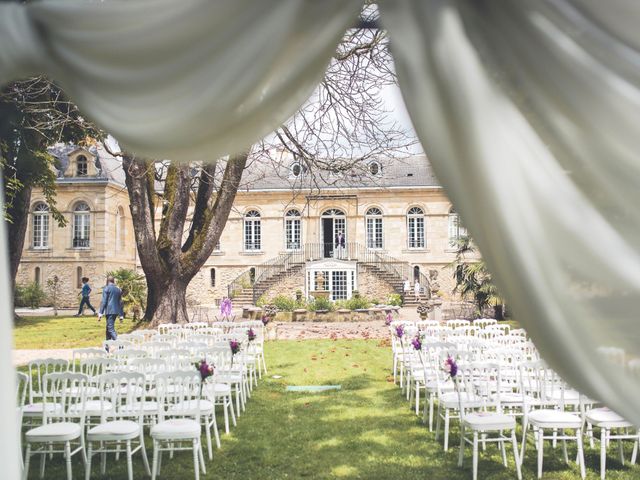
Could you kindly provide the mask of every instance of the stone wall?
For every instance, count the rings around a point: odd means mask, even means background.
[[[189,285],[187,292],[187,299],[188,303],[196,305],[215,305],[228,294],[228,285],[240,275],[248,269],[244,267],[226,266],[219,266],[208,264],[203,266],[196,276],[192,280]],[[212,278],[211,271],[213,268],[215,272],[215,286],[212,286]]]
[[[371,299],[377,300],[381,303],[387,303],[388,299],[391,294],[396,293],[392,286],[374,273],[372,273],[364,268],[360,268],[358,272],[358,290],[361,296]]]
[[[266,301],[269,302],[276,296],[283,296],[295,299],[297,290],[303,291],[303,296],[304,298],[305,284],[305,270],[302,269],[276,283],[268,290],[267,290],[263,296]]]
[[[63,308],[74,308],[79,306],[81,285],[79,281],[82,276],[90,277],[89,283],[92,289],[91,298],[92,305],[97,309],[101,300],[102,288],[106,282],[106,273],[119,268],[132,268],[126,264],[83,262],[75,262],[71,264],[64,262],[45,262],[34,264],[21,264],[16,277],[16,284],[25,285],[36,281],[36,268],[40,268],[40,284],[47,294],[51,294],[46,282],[53,279],[57,274],[59,280],[58,299],[58,307]],[[44,305],[51,305],[51,299],[44,301]]]

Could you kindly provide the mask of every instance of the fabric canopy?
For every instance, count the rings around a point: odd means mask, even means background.
[[[510,305],[546,359],[570,383],[640,425],[640,377],[632,367],[640,356],[636,308],[640,305],[640,212],[639,208],[640,87],[640,4],[632,0],[484,0],[384,0],[380,7],[383,25],[389,30],[400,86],[412,121],[439,178],[464,219]],[[361,1],[325,0],[252,1],[248,0],[152,0],[96,2],[52,0],[26,4],[0,4],[0,83],[29,74],[46,73],[59,82],[83,112],[136,154],[186,161],[219,156],[241,150],[280,125],[310,96],[342,35],[361,7]],[[0,379],[10,383],[10,324],[0,321]],[[16,452],[7,448],[0,455],[11,477],[17,477]],[[613,363],[606,354],[613,348],[624,351],[624,364]],[[0,409],[11,412],[12,395],[0,395]],[[7,281],[0,298],[10,319]],[[6,254],[0,260],[6,278]]]

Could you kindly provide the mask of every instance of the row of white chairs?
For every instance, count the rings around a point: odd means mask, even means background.
[[[225,431],[229,433],[229,418],[234,426],[262,372],[266,372],[264,353],[264,330],[262,322],[239,322],[233,326],[223,329],[208,326],[171,328],[162,327],[157,331],[139,331],[106,343],[103,348],[74,350],[71,362],[57,359],[34,360],[28,364],[28,374],[18,373],[19,422],[27,426],[24,478],[28,475],[30,457],[40,455],[40,469],[43,476],[47,457],[55,453],[64,453],[67,465],[67,477],[71,478],[71,458],[79,452],[85,465],[86,479],[91,476],[91,457],[100,453],[104,473],[106,454],[116,452],[117,459],[122,449],[126,454],[129,479],[133,474],[131,459],[139,450],[143,457],[145,469],[153,478],[160,472],[162,451],[185,449],[193,450],[196,480],[205,467],[200,438],[202,426],[206,435],[209,460],[213,458],[211,433],[220,449],[220,440],[215,413],[217,405],[223,408]],[[216,366],[214,374],[202,384],[194,363],[201,360]],[[149,468],[143,441],[145,426],[153,439],[154,449],[153,466]],[[230,341],[238,342],[241,350],[235,355],[231,352]],[[248,337],[248,329],[252,330],[252,341]],[[158,336],[165,336],[164,341],[157,341]],[[208,336],[205,341],[195,335]]]
[[[512,443],[518,479],[525,452],[528,435],[534,437],[538,455],[538,479],[542,474],[544,441],[562,442],[564,456],[567,461],[566,442],[572,439],[578,445],[577,459],[583,479],[585,475],[583,448],[583,435],[594,445],[593,427],[600,428],[601,466],[601,479],[606,477],[606,450],[611,440],[630,440],[634,442],[631,462],[636,463],[639,434],[638,430],[621,417],[568,387],[560,377],[540,360],[537,352],[526,336],[503,332],[499,338],[508,340],[497,343],[495,338],[469,340],[464,336],[428,337],[429,329],[437,326],[418,322],[393,322],[390,326],[392,341],[394,381],[398,379],[410,402],[415,391],[416,414],[420,407],[420,391],[425,392],[423,417],[433,431],[434,406],[437,405],[436,440],[440,435],[443,423],[444,449],[448,449],[450,421],[459,420],[461,426],[459,464],[462,465],[465,444],[473,446],[473,479],[477,479],[478,443],[484,445],[490,440],[498,443],[506,466],[505,443]],[[448,357],[454,358],[460,367],[454,383],[443,370],[443,364]],[[515,435],[516,422],[519,418],[522,422],[523,432],[520,452]],[[411,341],[416,337],[420,339],[421,349],[417,351]],[[402,327],[402,338],[398,338],[398,326]],[[456,330],[468,327],[459,323]],[[625,458],[620,447],[621,461]]]

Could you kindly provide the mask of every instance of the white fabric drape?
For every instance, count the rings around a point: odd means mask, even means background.
[[[388,28],[401,89],[412,121],[439,178],[462,215],[516,315],[529,332],[546,360],[576,387],[607,404],[640,425],[640,380],[628,368],[612,364],[598,351],[611,347],[624,348],[627,360],[640,357],[638,310],[640,303],[640,159],[640,64],[637,50],[638,30],[629,29],[616,36],[617,18],[609,1],[604,11],[596,1],[538,0],[483,1],[471,0],[401,0],[382,3],[383,24]],[[640,3],[617,0],[618,13],[640,18]],[[591,17],[604,20],[599,25]]]
[[[260,0],[165,0],[53,1],[0,5],[0,83],[29,73],[47,73],[58,82],[86,115],[111,134],[130,152],[151,157],[190,160],[215,158],[242,150],[280,125],[312,94],[347,27],[353,24],[361,4],[361,0]]]

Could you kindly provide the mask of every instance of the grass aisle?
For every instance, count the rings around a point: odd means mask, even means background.
[[[207,462],[207,475],[200,478],[233,480],[301,478],[324,479],[372,479],[471,480],[471,453],[468,448],[463,470],[457,467],[457,428],[452,429],[451,442],[454,448],[445,454],[440,444],[409,408],[399,389],[389,378],[391,359],[390,348],[378,340],[309,340],[268,342],[265,349],[270,374],[261,380],[238,423],[229,436],[222,433],[222,449],[214,451],[214,462]],[[495,447],[480,456],[479,479],[504,480],[516,478],[511,456],[508,469],[502,466]],[[543,479],[556,480],[579,479],[577,466],[564,466],[560,447],[553,454],[548,446]],[[162,479],[193,479],[191,453],[180,453],[172,460],[163,460]],[[623,468],[615,458],[616,447],[611,445],[607,480],[640,478],[640,468]],[[322,393],[292,393],[284,391],[287,385],[331,385],[342,384],[342,390]],[[95,463],[92,478],[126,479],[126,463],[123,458],[117,463],[110,456],[107,476],[101,477]],[[588,479],[599,478],[598,451],[587,448]],[[529,448],[525,465],[524,479],[535,479],[535,449]],[[59,456],[47,469],[47,478],[63,478],[65,472]],[[140,456],[134,457],[135,478],[144,478]],[[75,460],[74,478],[83,478],[79,456]],[[30,478],[38,478],[38,458],[34,460]],[[575,447],[570,447],[570,457],[575,458]],[[281,375],[282,379],[273,379],[272,375]]]

